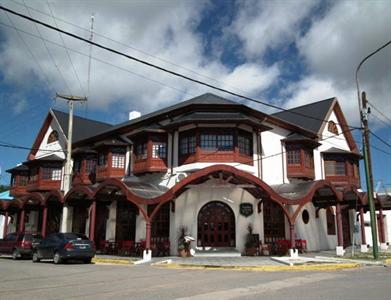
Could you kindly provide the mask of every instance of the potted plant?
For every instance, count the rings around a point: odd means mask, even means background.
[[[183,257],[187,257],[191,256],[190,253],[190,241],[186,240],[187,233],[187,229],[185,226],[181,226],[183,227],[180,227],[178,237],[178,252],[179,256]]]
[[[245,255],[248,256],[255,256],[257,255],[258,247],[255,237],[253,233],[253,227],[251,223],[249,223],[247,227],[247,231],[245,243]]]

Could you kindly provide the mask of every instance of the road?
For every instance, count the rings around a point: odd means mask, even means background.
[[[280,272],[259,272],[216,270],[180,270],[157,268],[149,266],[125,266],[121,265],[75,264],[55,265],[50,262],[35,264],[28,260],[20,261],[13,261],[7,258],[0,257],[0,299],[124,299],[187,299],[191,300],[210,299],[216,300],[221,299],[321,299],[391,299],[391,267],[369,267],[357,269],[334,271]]]

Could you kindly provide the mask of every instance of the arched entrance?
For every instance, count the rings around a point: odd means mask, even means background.
[[[224,203],[217,201],[212,201],[203,206],[199,212],[198,217],[198,230],[197,245],[204,247],[235,247],[235,215],[229,206]]]

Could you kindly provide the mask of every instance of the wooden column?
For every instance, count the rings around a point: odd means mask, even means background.
[[[5,212],[4,220],[3,235],[3,239],[7,236],[8,232],[8,220],[9,218],[8,211]]]
[[[343,235],[342,220],[341,207],[339,203],[337,203],[336,206],[336,210],[337,228],[338,246],[343,246]]]
[[[23,232],[25,228],[25,211],[23,208],[20,213],[19,231],[19,232]]]
[[[295,241],[296,237],[295,232],[294,224],[290,224],[290,235],[291,249],[295,249],[296,248]]]
[[[95,230],[96,216],[96,201],[93,201],[91,205],[90,225],[89,232],[89,239],[92,241],[94,241]]]
[[[361,233],[361,243],[362,245],[366,245],[366,240],[365,229],[364,214],[364,210],[361,206],[360,211],[360,217]]]
[[[43,212],[42,219],[43,217],[42,224],[41,234],[44,238],[46,235],[47,219],[47,206],[44,206],[43,208]]]
[[[146,250],[150,250],[151,248],[151,223],[148,219],[148,221],[146,221]]]
[[[378,221],[379,225],[378,224],[379,237],[380,243],[385,243],[385,233],[384,226],[383,211],[381,207],[379,210],[379,217]]]

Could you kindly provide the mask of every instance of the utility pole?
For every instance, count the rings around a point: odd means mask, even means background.
[[[68,126],[67,145],[66,162],[64,172],[64,183],[63,187],[64,197],[71,188],[72,176],[72,159],[71,155],[72,149],[72,145],[73,123],[73,108],[74,102],[82,102],[87,101],[87,97],[70,96],[62,95],[56,93],[56,97],[63,99],[68,101],[69,109]],[[67,228],[68,208],[64,202],[62,221],[61,228],[61,232],[66,232]]]
[[[376,261],[379,257],[378,247],[377,232],[377,223],[376,214],[374,201],[373,182],[372,168],[370,147],[369,136],[368,119],[368,115],[370,112],[367,106],[368,100],[367,102],[366,94],[363,90],[362,95],[362,101],[361,120],[363,127],[362,131],[363,139],[363,149],[364,159],[366,178],[367,189],[368,201],[370,213],[370,219],[372,236],[373,252],[373,256]]]
[[[386,47],[391,45],[391,41],[389,41],[384,44],[368,55],[360,62],[356,69],[355,75],[357,92],[358,101],[358,105],[360,113],[360,118],[362,127],[363,149],[364,163],[366,178],[368,201],[370,211],[373,251],[373,256],[376,261],[379,256],[377,238],[376,221],[377,223],[375,209],[373,189],[373,181],[371,160],[369,139],[368,118],[369,111],[367,107],[367,100],[365,91],[362,94],[362,99],[360,94],[359,79],[358,75],[361,67],[368,59]]]

